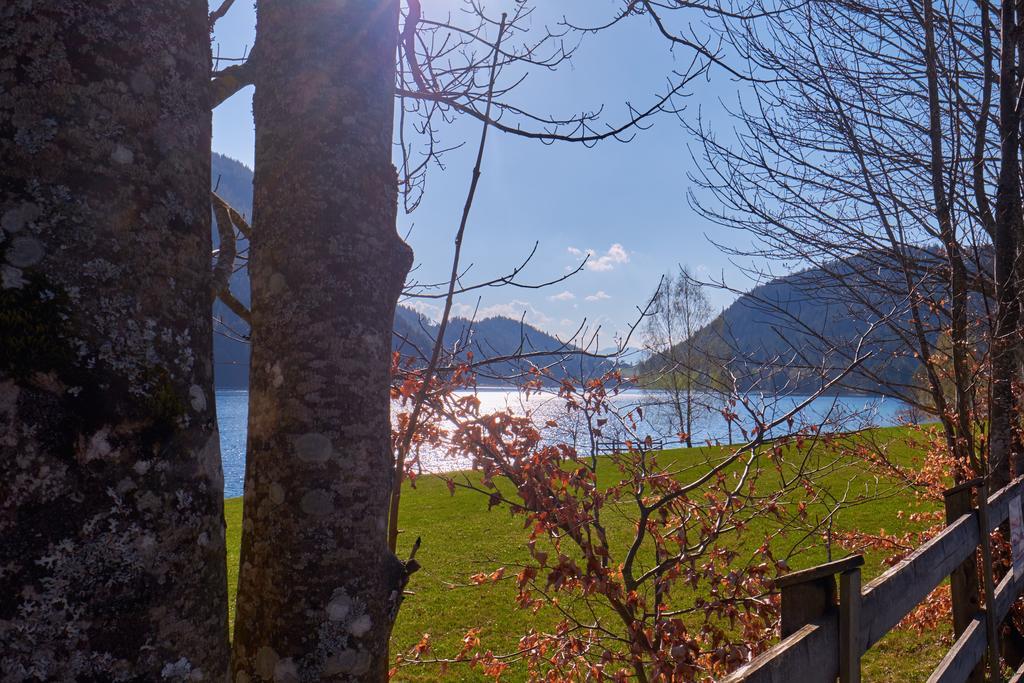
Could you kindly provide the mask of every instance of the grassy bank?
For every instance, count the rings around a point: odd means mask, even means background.
[[[404,557],[417,536],[423,541],[417,557],[424,567],[413,577],[409,588],[416,593],[404,602],[392,639],[392,652],[405,651],[417,643],[424,632],[430,632],[438,656],[455,654],[467,629],[480,626],[483,645],[497,652],[511,651],[527,628],[545,629],[558,621],[552,612],[543,610],[536,615],[518,610],[513,603],[514,588],[509,581],[483,587],[466,587],[469,574],[516,564],[526,558],[522,520],[512,518],[505,509],[487,510],[487,498],[461,491],[452,496],[442,480],[426,476],[403,494],[402,529],[399,556]],[[895,483],[868,477],[852,463],[839,462],[830,470],[824,485],[838,495],[849,491],[853,497],[866,493],[865,502],[842,512],[837,521],[837,528],[895,532],[908,528],[896,513],[923,510],[911,494]],[[865,660],[865,680],[880,681],[923,680],[943,654],[945,631],[922,636],[907,632],[894,632],[877,645]],[[226,500],[232,621],[241,528],[241,499]],[[461,665],[442,674],[436,667],[405,667],[399,672],[398,680],[479,680],[479,674]],[[914,446],[905,444],[909,433],[899,429],[879,430],[878,435],[888,444],[891,457],[908,465],[918,458]],[[712,449],[683,449],[663,454],[663,465],[700,469],[699,463],[720,453]],[[795,556],[790,564],[795,570],[827,560],[825,547],[817,547]],[[865,581],[883,571],[882,556],[868,555],[865,570]],[[736,540],[738,551],[754,551],[761,534],[750,533]],[[627,522],[618,518],[616,533],[628,534]],[[522,672],[512,671],[502,680],[522,680]],[[768,488],[774,482],[767,475],[760,484]],[[837,557],[846,553],[837,549]]]

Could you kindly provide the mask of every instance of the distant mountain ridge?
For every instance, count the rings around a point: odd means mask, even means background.
[[[914,338],[911,310],[906,300],[903,273],[882,257],[866,254],[774,278],[742,295],[688,341],[697,354],[712,357],[708,365],[730,360],[730,370],[738,377],[739,389],[809,393],[820,388],[822,373],[832,378],[844,370],[858,355],[870,355],[859,367],[848,374],[832,393],[857,392],[905,396],[922,386],[920,361],[906,343]],[[926,338],[934,346],[945,323],[924,305],[919,311]],[[941,253],[922,248],[912,255],[925,271],[931,268],[937,273],[942,266]],[[648,377],[656,377],[666,364],[656,356],[638,363],[638,370]],[[976,315],[983,314],[983,302],[976,295],[969,304]],[[937,300],[944,296],[937,282],[931,294]]]
[[[554,351],[574,348],[533,326],[501,316],[472,321],[462,318],[452,318],[445,333],[444,344],[449,349],[458,342],[478,360],[503,358],[519,351],[535,355],[529,360],[540,368],[553,363],[560,357]],[[249,353],[248,326],[219,300],[214,303],[215,333],[214,339],[215,381],[218,389],[239,389],[248,387]],[[212,179],[216,192],[248,219],[252,214],[252,170],[235,160],[216,153],[212,155]],[[399,306],[396,311],[392,349],[406,355],[422,359],[429,358],[438,329],[435,323],[411,308]],[[520,373],[528,368],[527,363],[510,360],[500,360],[487,367],[481,374],[481,383],[488,383],[492,377]],[[243,304],[250,305],[251,293],[247,270],[241,267],[231,278],[232,291]],[[580,362],[588,372],[598,370],[604,364],[600,359],[582,358]],[[249,247],[244,239],[237,246],[240,254]]]

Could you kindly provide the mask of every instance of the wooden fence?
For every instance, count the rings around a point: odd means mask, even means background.
[[[618,453],[627,452],[638,447],[643,447],[645,451],[659,450],[663,450],[665,446],[665,441],[661,439],[653,439],[648,443],[636,440],[627,442],[622,440],[614,439],[613,440],[601,441],[597,441],[597,451],[600,453]]]
[[[953,601],[953,628],[956,641],[927,680],[931,683],[983,682],[985,654],[996,654],[995,626],[1001,622],[1024,587],[1024,578],[1010,571],[993,587],[987,534],[1008,519],[1011,500],[1019,506],[1024,485],[1024,475],[989,497],[978,480],[946,492],[946,528],[895,566],[861,588],[860,573],[863,557],[858,555],[790,574],[777,581],[781,591],[782,641],[723,680],[732,683],[834,682],[859,683],[861,657],[920,603],[945,578],[950,576]],[[977,555],[982,555],[987,585],[978,586]],[[978,508],[971,504],[971,489],[978,486]],[[982,588],[987,597],[988,610],[981,608]]]

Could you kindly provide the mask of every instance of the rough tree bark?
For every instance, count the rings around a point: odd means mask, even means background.
[[[232,668],[235,680],[384,680],[388,669],[387,646],[405,569],[386,546],[387,513],[391,487],[389,399],[390,347],[394,309],[413,256],[396,232],[397,180],[391,161],[392,128],[398,7],[394,0],[310,1],[260,0],[256,19],[260,56],[255,74],[254,112],[256,128],[253,237],[250,264],[253,297],[249,428],[240,575]]]
[[[0,676],[4,680],[220,680],[227,673],[228,653],[222,476],[213,395],[209,202],[210,126],[207,87],[210,64],[206,3],[202,0],[111,0],[101,3],[39,0],[0,5],[0,342]]]

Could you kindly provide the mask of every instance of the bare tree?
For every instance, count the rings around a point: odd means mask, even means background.
[[[0,676],[6,680],[223,680],[228,664],[223,485],[212,385],[210,229],[208,205],[210,122],[206,91],[210,60],[206,3],[198,0],[115,0],[102,3],[6,3],[0,11],[0,103],[0,152],[4,160],[0,196],[0,578]]]
[[[695,335],[711,321],[712,310],[703,289],[703,285],[695,280],[686,266],[679,266],[678,274],[669,273],[663,277],[653,298],[654,304],[645,324],[645,346],[650,355],[647,365],[654,364],[653,371],[657,379],[656,386],[663,389],[668,395],[670,407],[676,415],[676,432],[688,448],[692,447],[693,424],[695,415],[705,406],[698,399],[699,387],[708,384],[696,376],[708,374],[707,362],[701,363],[698,356],[705,358],[695,346]]]
[[[999,167],[995,201],[995,215],[993,223],[994,286],[997,309],[992,341],[992,371],[989,469],[993,474],[993,486],[1005,485],[1010,479],[1011,472],[1020,472],[1020,417],[1016,414],[1013,384],[1020,371],[1020,344],[1018,287],[1019,271],[1019,243],[1024,226],[1021,203],[1020,107],[1024,100],[1020,88],[1024,81],[1019,63],[1021,42],[1020,2],[1005,0],[1000,4],[999,87]]]
[[[785,16],[766,17],[760,31],[724,28],[723,39],[749,60],[749,97],[732,111],[744,130],[727,142],[702,123],[696,126],[706,164],[698,183],[717,200],[701,192],[695,203],[711,219],[756,235],[759,247],[732,251],[811,267],[800,286],[817,301],[825,301],[856,325],[883,320],[873,344],[886,351],[850,379],[862,386],[872,384],[935,415],[943,426],[948,447],[960,464],[958,478],[984,467],[986,442],[975,437],[984,430],[988,372],[984,370],[992,319],[984,315],[992,295],[992,221],[988,207],[998,143],[988,124],[993,83],[991,30],[986,3],[953,3],[937,13],[931,4],[902,6],[880,3],[811,3]],[[916,364],[928,399],[922,402],[917,386],[892,370]],[[796,329],[800,339],[829,337],[829,330]],[[768,305],[780,314],[785,307],[776,302]]]

